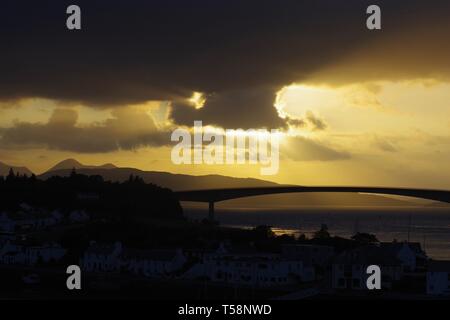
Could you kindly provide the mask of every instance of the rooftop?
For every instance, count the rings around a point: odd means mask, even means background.
[[[433,260],[429,262],[428,271],[433,272],[446,272],[450,273],[450,260],[439,260],[441,261],[435,260]]]
[[[130,249],[126,248],[123,252],[122,256],[125,258],[132,259],[144,260],[161,261],[170,261],[176,256],[177,250],[146,250],[134,249]]]
[[[348,251],[346,251],[337,256],[332,262],[336,264],[357,265],[368,265],[375,264],[385,266],[398,266],[402,263],[397,259],[393,253],[380,247],[372,245],[369,245],[361,247]]]

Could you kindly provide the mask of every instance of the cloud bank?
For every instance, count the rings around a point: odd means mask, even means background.
[[[226,127],[278,127],[285,123],[273,109],[274,95],[279,88],[294,82],[310,82],[338,84],[377,79],[399,79],[421,77],[449,78],[450,68],[448,35],[450,31],[447,14],[450,8],[449,1],[435,1],[413,0],[406,2],[381,0],[376,3],[382,8],[382,31],[370,33],[365,26],[365,9],[373,2],[364,0],[333,1],[329,0],[304,1],[292,0],[270,1],[213,1],[201,0],[185,1],[177,0],[133,1],[93,0],[76,2],[82,8],[82,30],[73,32],[65,29],[65,9],[70,3],[66,1],[7,1],[2,1],[0,13],[0,49],[2,53],[0,61],[0,100],[38,97],[67,102],[74,102],[97,108],[108,108],[154,100],[173,101],[172,117],[177,124],[188,124],[194,118]],[[201,92],[209,97],[204,108],[196,110],[188,107],[183,103],[194,91]]]

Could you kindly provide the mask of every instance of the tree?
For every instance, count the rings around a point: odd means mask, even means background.
[[[364,244],[369,244],[378,243],[379,241],[376,237],[375,235],[367,233],[361,233],[359,232],[357,233],[351,237],[351,239],[359,243]]]
[[[144,180],[140,176],[136,175],[138,176],[135,176],[134,181],[134,183],[145,184]]]
[[[326,239],[330,238],[330,234],[329,234],[327,225],[326,224],[322,224],[321,227],[321,229],[315,232],[313,238],[316,239]]]
[[[307,240],[307,236],[303,233],[299,235],[297,239],[297,240],[301,242],[301,241],[305,241]]]
[[[16,177],[16,176],[12,168],[11,167],[7,176],[6,181],[14,181]]]
[[[266,239],[269,238],[273,238],[275,234],[274,233],[271,226],[263,225],[262,225],[255,227],[253,230],[259,239],[260,238]]]

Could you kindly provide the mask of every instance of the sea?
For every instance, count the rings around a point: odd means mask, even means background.
[[[252,228],[259,225],[269,225],[277,235],[284,234],[298,235],[303,234],[309,237],[320,228],[322,224],[326,224],[331,235],[349,238],[357,232],[364,232],[374,234],[380,241],[387,242],[396,240],[401,241],[419,242],[430,258],[440,260],[450,260],[450,207],[319,207],[312,208],[266,209],[239,208],[227,209],[215,208],[215,217],[222,226],[241,228]],[[207,208],[192,208],[186,207],[184,211],[186,216],[195,220],[201,220],[207,217],[208,213]]]

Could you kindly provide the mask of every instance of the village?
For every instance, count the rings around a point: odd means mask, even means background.
[[[252,242],[236,243],[231,239],[218,242],[211,241],[208,246],[195,247],[189,244],[164,248],[135,248],[124,245],[120,239],[113,242],[90,241],[87,247],[71,258],[80,266],[82,273],[98,284],[101,279],[109,279],[123,276],[148,283],[155,281],[167,283],[197,283],[206,286],[240,289],[256,289],[277,294],[269,298],[311,298],[330,295],[367,295],[366,281],[367,277],[366,268],[370,265],[380,265],[382,276],[382,291],[385,296],[406,292],[419,296],[450,297],[450,261],[436,261],[429,258],[419,243],[407,242],[385,242],[371,241],[370,235],[358,234],[343,249],[338,240],[327,235],[327,228],[324,224],[311,241],[283,243],[275,250],[260,250]],[[91,216],[84,211],[76,210],[69,212],[38,210],[22,202],[17,212],[0,212],[0,269],[24,270],[21,280],[25,286],[41,281],[38,270],[61,273],[67,266],[67,256],[71,248],[51,239],[38,241],[32,236],[40,231],[82,225],[91,223]],[[320,244],[328,241],[329,245]],[[31,266],[37,271],[30,271]]]

